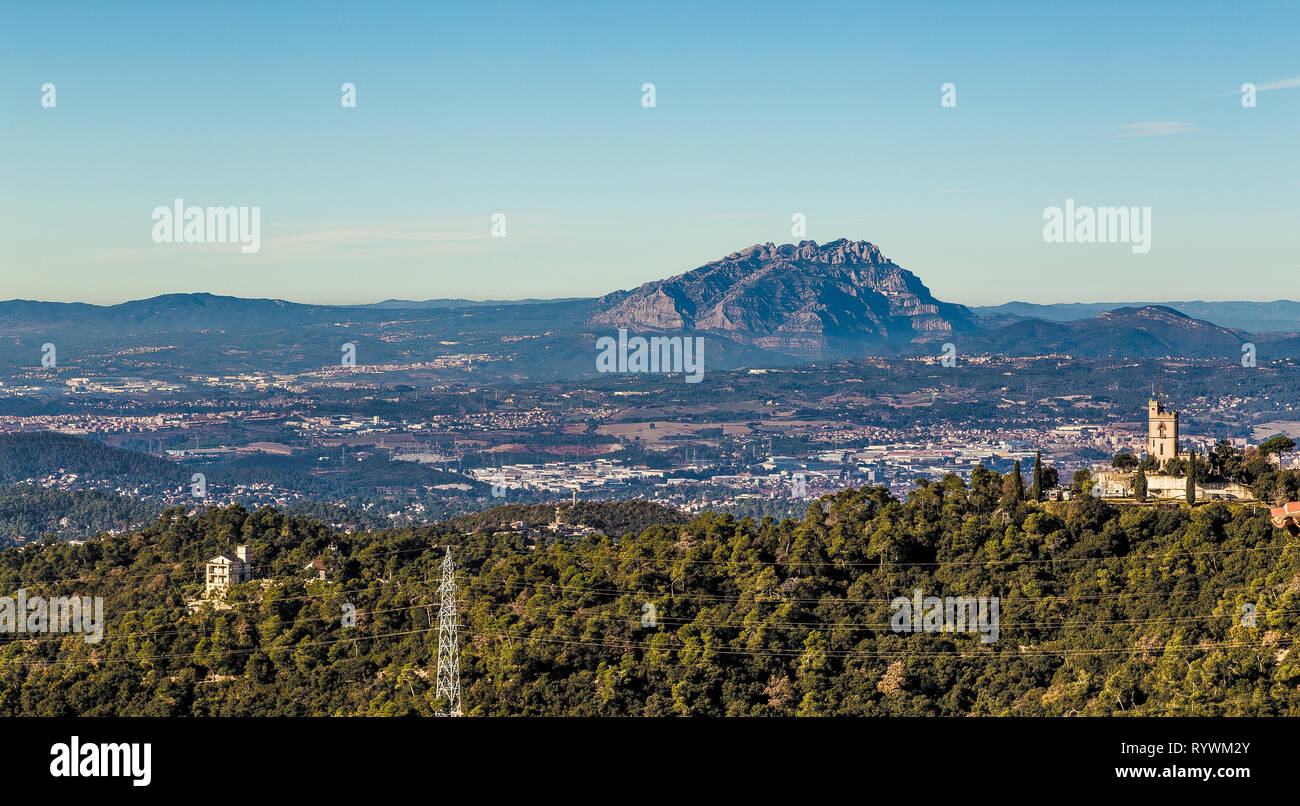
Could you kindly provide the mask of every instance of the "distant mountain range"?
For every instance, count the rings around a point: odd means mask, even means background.
[[[710,337],[705,359],[708,369],[785,365],[868,355],[934,354],[943,342],[959,344],[959,352],[1016,355],[1063,353],[1081,357],[1122,356],[1235,357],[1244,341],[1257,342],[1262,357],[1300,357],[1300,301],[1033,305],[1021,302],[973,308],[936,299],[916,275],[892,262],[871,242],[842,240],[755,245],[676,276],[598,298],[512,301],[396,300],[349,306],[300,304],[281,300],[236,298],[203,293],[166,295],[109,306],[12,300],[0,304],[0,366],[39,368],[42,344],[56,344],[60,367],[92,366],[101,374],[164,377],[187,374],[290,373],[338,367],[342,344],[356,344],[358,364],[415,364],[455,355],[476,357],[446,372],[467,377],[546,380],[594,374],[594,340],[622,327],[634,332],[703,334]]]
[[[391,299],[380,302],[361,305],[354,307],[388,309],[439,308],[529,305],[540,303],[559,303],[581,301],[587,298],[522,299],[514,300],[471,300],[458,298],[436,299],[419,301],[409,300]]]
[[[938,301],[915,275],[892,262],[873,244],[840,239],[820,246],[811,240],[794,245],[755,245],[676,277],[648,283],[633,291],[621,291],[601,297],[591,322],[655,330],[715,333],[740,342],[793,355],[819,357],[838,354],[860,354],[867,345],[892,352],[977,329],[977,318],[965,306]]]
[[[1065,354],[1077,357],[1101,358],[1177,356],[1191,358],[1238,358],[1241,353],[1241,346],[1253,338],[1250,334],[1190,317],[1171,308],[1162,306],[1120,308],[1104,312],[1093,318],[1065,322],[1028,319],[978,333],[962,345],[962,353],[1020,356],[1051,354]]]
[[[1270,302],[1231,301],[1216,302],[1196,301],[1166,302],[1084,303],[1039,304],[1020,302],[1010,302],[994,306],[977,306],[970,308],[978,316],[1002,322],[1034,318],[1052,321],[1068,321],[1090,318],[1108,312],[1126,308],[1165,307],[1194,318],[1206,320],[1224,327],[1255,333],[1272,332],[1300,332],[1300,302],[1288,300],[1277,300]]]

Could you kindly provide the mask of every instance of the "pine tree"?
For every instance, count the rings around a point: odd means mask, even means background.
[[[1134,494],[1135,500],[1139,503],[1145,503],[1147,499],[1148,487],[1145,469],[1139,465],[1136,474],[1134,482]]]
[[[1041,451],[1036,451],[1033,473],[1031,491],[1031,497],[1033,501],[1038,502],[1043,501],[1043,471],[1041,459]]]

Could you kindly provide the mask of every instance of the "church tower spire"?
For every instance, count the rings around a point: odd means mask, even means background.
[[[1179,412],[1165,409],[1161,398],[1163,389],[1158,385],[1155,395],[1148,403],[1148,432],[1147,449],[1148,455],[1156,459],[1161,465],[1178,456],[1178,438]]]

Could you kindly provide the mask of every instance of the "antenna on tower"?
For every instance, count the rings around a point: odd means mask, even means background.
[[[442,579],[439,587],[440,601],[437,666],[435,696],[444,699],[447,709],[439,716],[462,716],[457,632],[458,626],[454,560],[452,556],[452,550],[449,545],[442,566]]]

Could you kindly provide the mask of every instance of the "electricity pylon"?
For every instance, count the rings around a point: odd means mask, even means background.
[[[454,575],[455,568],[450,545],[442,565],[442,579],[439,587],[440,601],[437,666],[435,696],[443,698],[447,704],[442,716],[462,716],[457,632],[458,626],[456,588]]]

